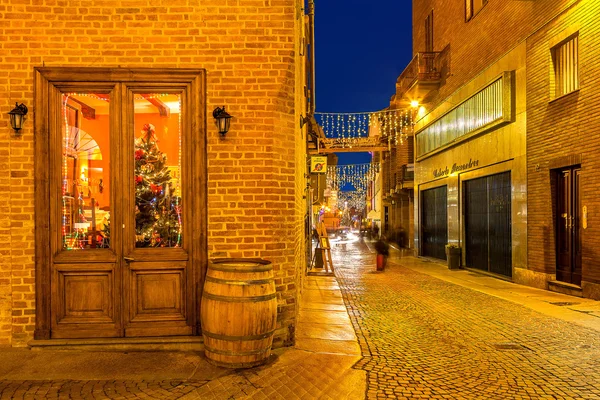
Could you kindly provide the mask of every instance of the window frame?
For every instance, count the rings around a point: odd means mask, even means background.
[[[558,42],[551,45],[550,50],[550,59],[551,69],[550,73],[551,85],[551,101],[567,96],[580,90],[579,43],[579,31],[576,31]],[[573,55],[573,59],[566,59],[566,61],[562,63],[558,58],[558,51],[561,50],[571,42],[573,42],[573,47],[574,51]],[[569,72],[573,72],[571,78],[574,78],[573,88],[568,91],[564,91],[564,89],[559,92],[559,88],[564,86],[559,84]],[[568,70],[565,73],[564,69]]]
[[[488,0],[481,0],[482,3],[480,7],[476,10],[475,9],[474,0],[465,0],[465,22],[469,22],[470,21],[481,12],[488,3]]]

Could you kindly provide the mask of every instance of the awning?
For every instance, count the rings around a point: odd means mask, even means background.
[[[367,215],[367,219],[376,220],[380,220],[380,212],[374,211],[376,210],[371,210]]]

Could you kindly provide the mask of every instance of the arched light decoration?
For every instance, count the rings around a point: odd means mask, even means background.
[[[225,111],[225,106],[221,107],[223,108],[218,107],[214,109],[213,114],[219,132],[222,137],[229,131],[230,125],[230,119],[233,117]]]
[[[10,124],[13,129],[17,134],[22,129],[25,118],[25,116],[28,112],[27,107],[23,104],[18,104],[17,102],[15,108],[8,113],[10,117]]]

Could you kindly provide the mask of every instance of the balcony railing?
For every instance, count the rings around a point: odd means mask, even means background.
[[[397,95],[402,96],[417,83],[432,84],[438,84],[443,77],[443,75],[448,73],[449,59],[449,47],[446,47],[442,52],[423,52],[417,53],[399,77],[397,81]]]

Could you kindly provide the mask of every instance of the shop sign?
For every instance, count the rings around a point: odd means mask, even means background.
[[[474,160],[470,159],[468,163],[458,164],[454,163],[450,169],[447,165],[445,168],[434,169],[433,174],[434,178],[438,178],[448,176],[448,175],[464,171],[478,166],[479,160]]]
[[[310,173],[326,173],[327,169],[327,157],[325,156],[312,156],[311,158],[311,162]]]

